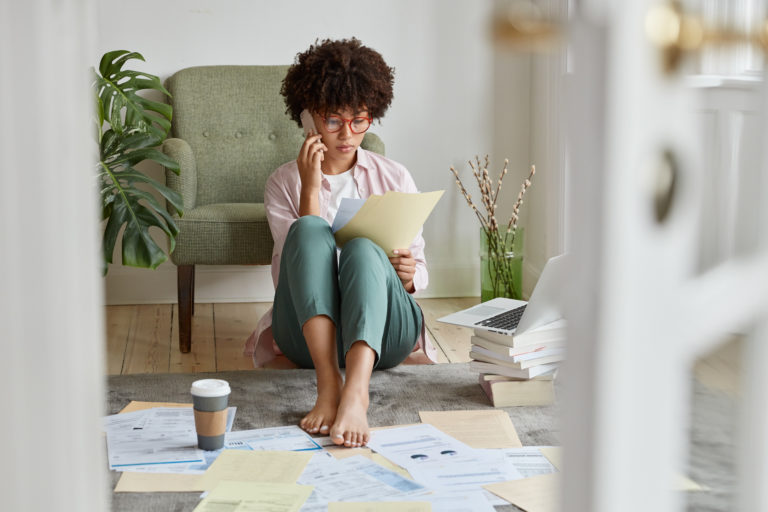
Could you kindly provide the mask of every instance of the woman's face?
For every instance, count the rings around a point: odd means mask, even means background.
[[[365,135],[364,131],[360,133],[354,133],[368,128],[368,121],[363,119],[367,119],[369,115],[367,109],[354,109],[347,107],[336,111],[327,112],[324,116],[313,112],[313,117],[318,133],[322,136],[322,140],[328,149],[325,157],[334,160],[346,160],[354,156]]]

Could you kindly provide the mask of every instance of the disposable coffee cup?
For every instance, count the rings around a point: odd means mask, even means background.
[[[228,398],[231,392],[228,382],[220,379],[204,379],[192,382],[191,391],[193,400],[194,416],[199,448],[205,450],[217,450],[223,448],[227,421]]]

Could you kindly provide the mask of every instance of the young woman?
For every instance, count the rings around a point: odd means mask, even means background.
[[[299,423],[309,433],[329,434],[335,443],[351,447],[366,445],[370,436],[367,418],[369,402],[369,382],[373,368],[394,368],[420,347],[434,363],[435,351],[425,334],[422,313],[411,294],[426,287],[428,281],[423,242],[420,232],[410,247],[396,248],[392,257],[365,237],[351,240],[338,251],[330,225],[343,197],[362,198],[392,190],[418,192],[413,179],[402,165],[359,147],[373,120],[382,118],[392,99],[393,69],[387,66],[380,54],[353,39],[336,41],[324,40],[299,54],[283,80],[282,91],[290,117],[301,125],[302,112],[307,110],[314,124],[299,150],[297,159],[278,168],[267,181],[264,202],[273,239],[272,274],[276,289],[273,310],[263,317],[250,341],[257,366],[273,358],[276,348],[299,367],[316,369],[317,395],[316,405]],[[346,367],[343,380],[340,367]]]

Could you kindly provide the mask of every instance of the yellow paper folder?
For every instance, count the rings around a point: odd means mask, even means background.
[[[389,191],[382,195],[374,195],[370,196],[349,222],[335,233],[336,242],[339,247],[343,247],[346,242],[354,238],[361,237],[368,238],[382,248],[388,256],[392,256],[395,249],[407,249],[411,244],[429,215],[444,192],[440,191],[417,193],[409,193]]]

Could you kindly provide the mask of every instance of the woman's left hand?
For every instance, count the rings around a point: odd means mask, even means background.
[[[394,256],[390,256],[389,259],[394,268],[406,291],[412,294],[415,290],[413,283],[416,267],[416,263],[415,259],[411,257],[411,253],[409,249],[394,249]]]

